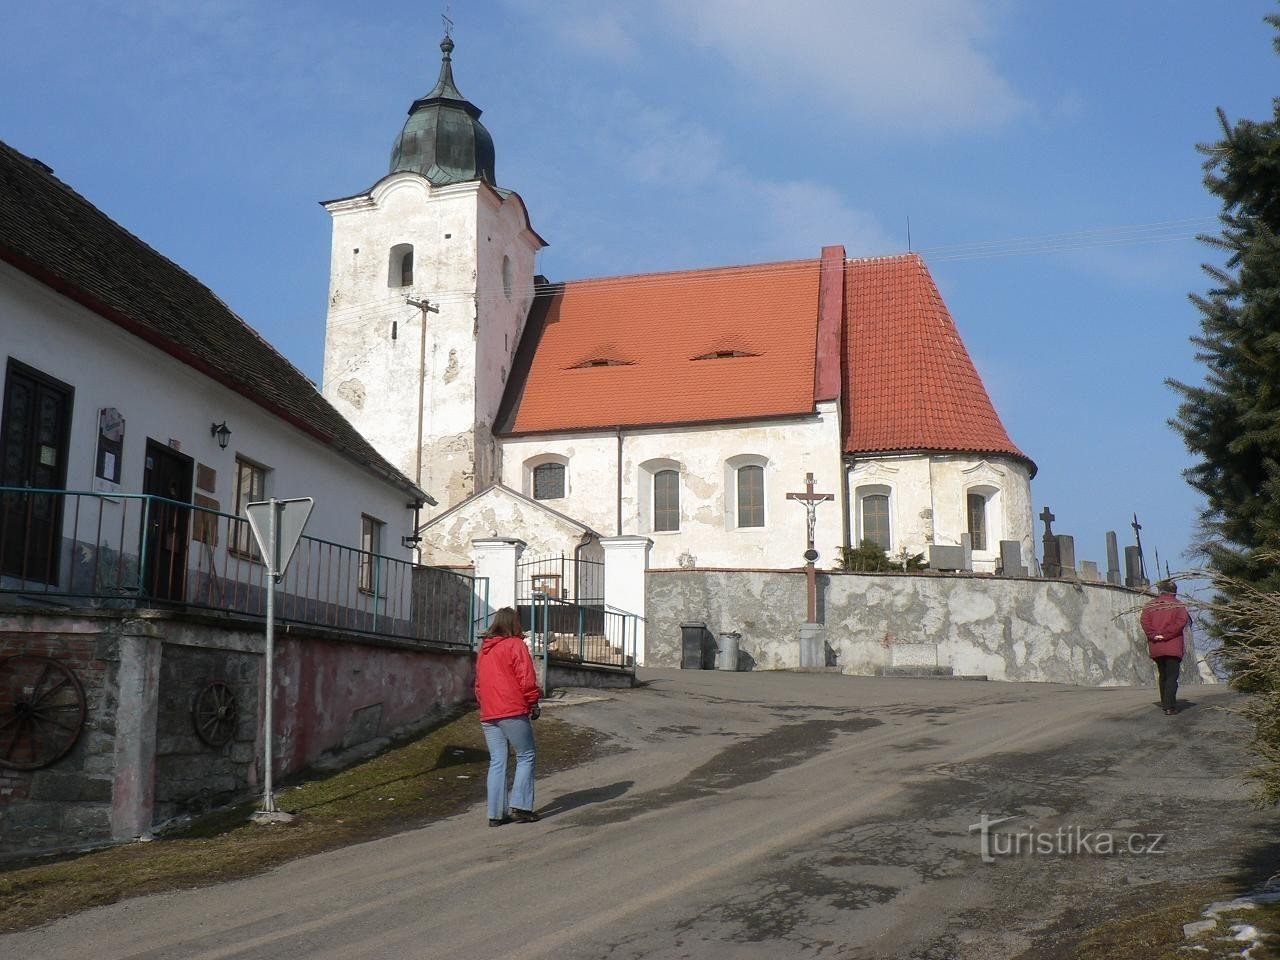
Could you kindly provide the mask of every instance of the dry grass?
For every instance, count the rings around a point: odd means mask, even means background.
[[[278,795],[278,807],[296,815],[292,823],[262,826],[249,822],[252,804],[205,818],[180,834],[147,843],[134,843],[73,857],[0,872],[0,933],[17,931],[65,915],[134,896],[206,885],[256,874],[294,858],[402,831],[459,812],[484,797],[487,753],[475,712],[471,711],[442,724],[426,734],[344,772],[287,786]],[[537,725],[539,773],[552,772],[589,760],[604,746],[596,733],[545,717]]]

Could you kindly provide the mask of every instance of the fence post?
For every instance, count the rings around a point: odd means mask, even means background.
[[[643,665],[644,653],[644,630],[646,582],[649,554],[654,541],[644,536],[627,535],[601,538],[600,542],[604,550],[604,600],[607,606],[620,612],[636,615],[634,635],[636,665]]]
[[[503,607],[517,607],[517,565],[520,557],[527,545],[522,539],[500,537],[472,539],[474,574],[476,578],[488,578],[488,609],[483,612],[487,615]]]

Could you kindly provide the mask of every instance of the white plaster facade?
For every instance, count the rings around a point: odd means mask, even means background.
[[[969,531],[968,498],[971,493],[985,498],[986,548],[972,551],[973,567],[976,572],[995,572],[1001,539],[1021,542],[1024,566],[1034,557],[1033,522],[1029,471],[1024,462],[994,455],[933,453],[923,454],[860,456],[847,465],[846,479],[849,501],[849,543],[856,545],[864,538],[863,502],[868,495],[888,496],[890,519],[889,556],[921,553],[928,557],[928,545],[960,545],[962,535]]]
[[[498,479],[498,451],[491,431],[532,299],[535,254],[545,244],[531,228],[521,198],[478,181],[437,187],[417,172],[398,172],[381,179],[368,193],[324,204],[334,218],[322,393],[384,457],[439,501],[435,513],[444,511]],[[412,252],[412,280],[405,284],[403,255]],[[428,301],[438,312],[425,313],[407,301]]]
[[[607,535],[642,535],[653,540],[650,560],[654,567],[675,567],[691,561],[702,567],[788,568],[802,565],[806,543],[805,508],[785,498],[787,493],[803,491],[805,475],[813,472],[817,491],[835,494],[836,500],[818,506],[816,543],[825,563],[835,564],[842,539],[839,488],[842,474],[838,410],[835,403],[821,404],[816,415],[746,424],[709,424],[652,429],[506,438],[502,442],[503,484],[532,497],[532,466],[551,460],[565,464],[565,497],[542,502]],[[765,524],[756,528],[737,525],[736,469],[747,464],[764,467]],[[679,471],[679,530],[656,531],[652,522],[653,475],[660,468]],[[621,525],[617,513],[621,490]]]
[[[233,513],[236,455],[243,456],[266,468],[266,495],[281,498],[311,496],[316,502],[305,533],[357,549],[360,545],[362,513],[386,523],[382,553],[395,558],[411,558],[400,538],[413,532],[413,513],[406,493],[331,450],[311,436],[262,409],[257,404],[4,263],[0,265],[0,360],[11,358],[73,388],[66,480],[68,491],[94,490],[99,409],[116,408],[126,421],[117,493],[142,493],[147,439],[171,448],[216,471],[215,496],[224,512]],[[221,449],[210,431],[211,424],[225,421],[232,432],[227,449]],[[105,502],[103,529],[110,530],[110,519],[124,509],[120,502]],[[64,520],[69,530],[73,520],[69,509]]]
[[[422,530],[423,540],[421,547],[422,562],[434,565],[454,566],[471,564],[474,558],[473,544],[476,539],[490,539],[518,536],[530,558],[557,555],[573,555],[581,545],[598,539],[596,532],[580,522],[551,510],[501,485],[494,485],[475,496],[432,519]],[[593,555],[599,553],[598,544]]]

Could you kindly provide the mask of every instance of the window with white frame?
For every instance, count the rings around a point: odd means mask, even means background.
[[[761,464],[745,464],[736,469],[736,518],[738,527],[763,527],[765,523],[765,470]]]
[[[234,511],[237,517],[245,517],[245,506],[250,503],[266,500],[266,479],[269,468],[237,455],[234,497]],[[260,555],[248,521],[243,519],[236,524],[235,533],[228,548],[233,553],[254,560],[260,560]]]
[[[386,591],[380,581],[382,572],[381,560],[384,525],[382,521],[368,515],[361,514],[361,541],[358,574],[358,588],[364,594],[381,594]]]
[[[414,249],[412,244],[402,243],[393,246],[389,252],[388,273],[388,286],[394,288],[412,286],[414,279]]]
[[[971,548],[975,551],[991,551],[1003,534],[1000,528],[999,488],[988,485],[967,488],[965,499],[966,529],[970,536]]]

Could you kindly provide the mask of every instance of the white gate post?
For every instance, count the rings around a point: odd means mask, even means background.
[[[647,537],[635,535],[623,535],[599,539],[604,551],[604,601],[608,607],[636,615],[636,663],[643,666],[645,656],[646,572],[653,541]]]
[[[488,609],[484,613],[491,616],[494,611],[503,607],[516,607],[517,595],[517,563],[527,544],[521,539],[500,537],[472,539],[474,572],[477,578],[488,578]]]

